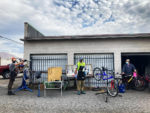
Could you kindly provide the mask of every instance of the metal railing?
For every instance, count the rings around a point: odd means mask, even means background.
[[[111,54],[107,53],[109,54],[75,54],[74,57],[74,64],[77,64],[78,60],[79,62],[80,57],[84,58],[84,62],[87,64],[91,64],[93,69],[97,67],[101,68],[102,67],[107,67],[108,70],[112,70],[113,72],[114,68],[114,55],[110,53]],[[89,78],[88,77],[85,81],[85,86],[90,87],[105,87],[106,85],[106,81],[102,80],[98,81],[93,77]]]
[[[30,69],[33,71],[41,71],[42,73],[41,77],[40,82],[43,82],[47,80],[48,68],[51,67],[62,67],[63,71],[62,69],[63,74],[65,73],[65,69],[67,64],[67,55],[31,55],[30,58],[31,62],[30,63]]]

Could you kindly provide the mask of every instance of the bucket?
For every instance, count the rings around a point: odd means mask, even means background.
[[[120,94],[121,93],[125,93],[125,85],[124,84],[120,84],[118,89],[119,89]]]

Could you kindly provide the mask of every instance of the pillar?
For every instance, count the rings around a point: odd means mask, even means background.
[[[117,51],[114,53],[114,63],[115,73],[118,73],[116,72],[121,73],[121,52]]]
[[[74,65],[74,53],[72,52],[68,52],[68,65]]]

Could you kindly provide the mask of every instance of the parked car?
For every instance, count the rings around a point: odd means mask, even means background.
[[[9,67],[9,65],[2,65],[4,66],[0,66],[0,75],[2,75],[4,79],[5,79],[9,78],[10,74]]]
[[[4,79],[8,79],[10,75],[10,71],[9,71],[9,64],[7,65],[0,66],[0,75],[2,75]],[[17,65],[17,68],[16,71],[18,75],[19,73],[23,73],[23,67],[24,67],[24,64],[19,64],[19,65]],[[24,60],[23,62],[27,62],[27,60]],[[19,62],[21,62],[21,60],[19,59],[20,61]],[[18,63],[18,62],[17,62]]]

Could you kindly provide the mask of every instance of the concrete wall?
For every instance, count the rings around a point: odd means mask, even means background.
[[[45,53],[49,54],[54,53],[67,53],[68,55],[68,64],[74,64],[74,53],[114,53],[114,60],[115,72],[121,72],[121,53],[127,53],[132,52],[136,53],[145,52],[150,52],[150,39],[146,38],[141,38],[127,39],[123,38],[125,39],[103,39],[85,40],[68,40],[50,41],[26,41],[24,47],[24,58],[29,59],[30,54],[41,54]]]

